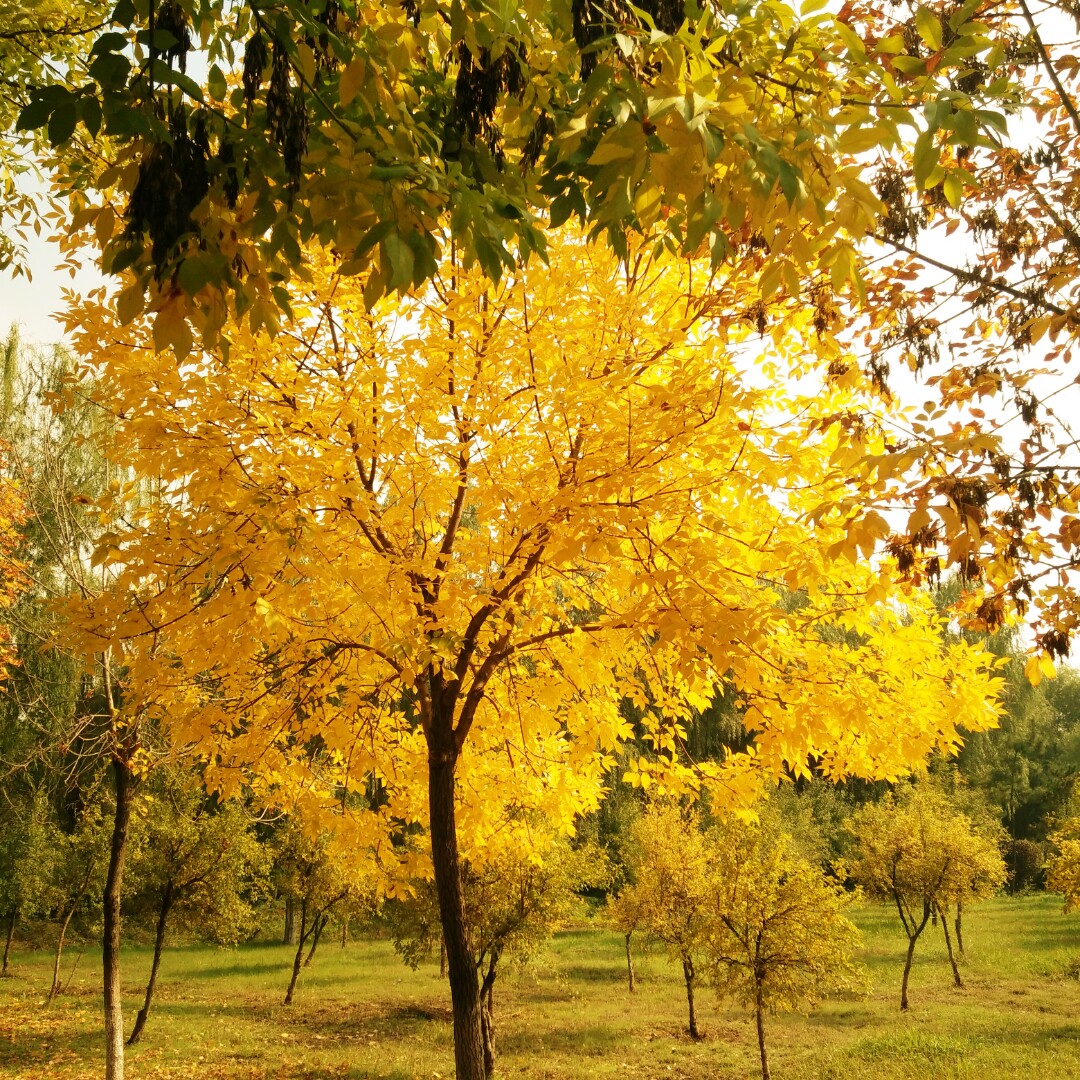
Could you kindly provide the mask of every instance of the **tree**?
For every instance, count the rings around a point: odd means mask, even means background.
[[[1049,837],[1055,849],[1046,861],[1046,885],[1049,890],[1062,894],[1065,912],[1072,912],[1080,903],[1080,819],[1070,817],[1063,820]]]
[[[171,687],[166,723],[173,737],[214,762],[208,781],[229,794],[248,776],[258,792],[289,786],[327,804],[374,784],[380,799],[350,813],[358,847],[386,853],[400,821],[428,828],[454,1001],[458,1075],[473,1080],[483,1072],[480,991],[460,887],[459,818],[467,846],[478,853],[501,824],[505,792],[558,829],[595,806],[618,747],[632,733],[619,705],[627,698],[643,710],[637,732],[656,752],[632,759],[626,777],[678,793],[706,782],[725,800],[752,795],[761,774],[803,769],[812,755],[825,775],[897,775],[922,754],[994,722],[993,685],[977,647],[961,640],[942,645],[937,614],[923,595],[891,588],[888,569],[863,560],[888,526],[847,483],[847,463],[882,436],[867,428],[827,422],[870,393],[858,379],[812,378],[798,320],[768,343],[777,363],[805,371],[807,394],[743,376],[745,327],[725,315],[744,306],[743,282],[713,276],[707,265],[659,263],[644,249],[623,262],[570,236],[549,246],[549,270],[520,269],[498,286],[449,257],[427,292],[368,311],[353,281],[313,253],[310,290],[293,298],[296,330],[273,341],[239,331],[224,354],[165,368],[152,356],[146,323],[119,329],[101,305],[83,310],[84,346],[102,375],[100,406],[119,420],[115,453],[156,478],[163,496],[136,526],[104,537],[98,554],[120,573],[118,587],[73,614],[91,649],[122,640],[142,649],[124,684],[133,708]],[[741,697],[754,746],[721,762],[692,762],[683,752],[686,719],[710,702],[722,681]],[[806,604],[788,609],[778,603],[780,586],[805,590]],[[852,630],[851,642],[827,643],[823,624]]]
[[[144,998],[127,1044],[138,1042],[150,1011],[170,919],[178,920],[204,937],[221,944],[233,944],[249,935],[255,922],[253,903],[259,896],[269,868],[267,852],[254,833],[252,822],[237,801],[218,806],[209,801],[197,775],[176,766],[159,771],[150,790],[145,789],[135,812],[142,819],[140,855],[133,868],[132,906],[154,917],[155,935],[154,952]]]
[[[273,879],[280,894],[293,901],[299,912],[295,954],[284,1004],[291,1006],[296,985],[302,968],[311,962],[322,935],[334,910],[366,892],[372,894],[370,870],[356,852],[346,852],[329,832],[316,830],[313,836],[305,828],[302,819],[294,817],[285,822],[275,835],[273,846]]]
[[[672,958],[681,965],[687,997],[689,1034],[694,1040],[701,1037],[697,1022],[695,994],[700,978],[698,959],[704,923],[713,887],[714,853],[702,830],[700,814],[674,804],[653,803],[632,826],[637,848],[631,883],[620,892],[618,907],[623,914],[636,916],[636,924],[664,944]]]
[[[343,6],[282,0],[258,9],[208,3],[121,4],[67,84],[35,88],[17,123],[23,129],[42,130],[71,162],[71,210],[101,239],[105,270],[137,269],[124,310],[140,308],[145,292],[160,315],[159,338],[184,349],[183,317],[190,312],[211,345],[224,324],[227,304],[255,330],[290,305],[286,292],[273,289],[301,266],[301,249],[317,242],[342,252],[347,273],[365,272],[368,298],[429,281],[445,252],[444,221],[452,221],[453,242],[494,279],[544,244],[540,221],[557,226],[574,216],[622,253],[629,229],[653,230],[673,252],[766,263],[767,295],[788,280],[819,272],[825,288],[857,285],[855,243],[874,231],[882,204],[864,180],[859,154],[912,150],[898,119],[931,107],[935,124],[917,144],[916,188],[949,182],[962,190],[972,179],[950,148],[982,144],[1005,123],[996,109],[1015,103],[1014,70],[1002,61],[1000,28],[967,18],[968,9],[911,23],[909,39],[893,33],[883,53],[871,33],[874,9],[803,15],[787,5],[731,9],[665,0],[641,6],[580,1],[496,13],[468,0]],[[187,56],[198,46],[212,65],[204,88],[186,74]],[[922,55],[921,40],[936,41],[932,65]],[[982,78],[954,87],[975,65]]]
[[[783,833],[775,820],[761,819],[753,825],[730,817],[709,831],[708,844],[715,861],[711,871],[711,884],[700,942],[701,955],[711,984],[750,1007],[755,1016],[763,1080],[770,1080],[764,1022],[765,1013],[812,1004],[828,991],[861,989],[863,980],[851,957],[862,941],[858,930],[843,913],[854,898],[798,852],[791,838]]]
[[[863,808],[854,818],[853,831],[860,847],[851,872],[869,896],[894,904],[908,941],[901,991],[901,1009],[908,1009],[908,984],[916,943],[936,909],[946,913],[959,898],[968,902],[991,894],[1005,882],[1005,868],[997,843],[974,831],[967,816],[957,810],[944,794],[922,783]],[[959,987],[960,979],[948,936],[947,916],[944,925],[955,982]]]
[[[607,874],[606,861],[598,849],[590,845],[573,847],[567,840],[550,837],[538,823],[521,830],[521,822],[495,851],[488,851],[480,864],[465,862],[463,887],[467,920],[472,932],[474,961],[480,980],[483,1009],[483,1038],[485,1074],[492,1077],[495,1069],[495,1029],[494,992],[496,981],[506,961],[524,963],[533,958],[554,932],[582,909],[581,891],[604,884]],[[395,948],[413,968],[442,944],[437,890],[431,882],[418,882],[410,897],[396,901],[390,909]]]

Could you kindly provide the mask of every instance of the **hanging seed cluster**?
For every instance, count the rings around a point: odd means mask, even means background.
[[[286,46],[280,40],[272,38],[269,49],[262,30],[256,30],[246,44],[242,74],[244,98],[249,118],[252,114],[267,66],[271,69],[265,96],[268,129],[281,154],[291,186],[295,187],[301,175],[303,158],[307,148],[309,123],[307,107],[302,87],[292,85],[291,66]]]
[[[598,65],[598,44],[602,39],[609,38],[617,31],[627,28],[640,29],[643,25],[634,8],[620,0],[571,0],[573,35],[581,53],[580,67],[582,80],[587,80]],[[685,0],[643,0],[635,6],[650,16],[657,29],[670,35],[678,30],[685,18]]]
[[[525,89],[521,46],[512,44],[497,57],[493,57],[488,49],[481,49],[475,56],[463,41],[458,46],[459,69],[455,82],[454,97],[444,136],[444,154],[453,160],[463,140],[473,143],[480,141],[486,144],[501,169],[504,161],[502,133],[494,118],[502,93],[519,94]]]

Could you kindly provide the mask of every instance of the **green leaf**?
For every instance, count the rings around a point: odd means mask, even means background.
[[[220,67],[216,64],[211,66],[208,75],[208,91],[212,99],[216,101],[223,101],[227,95],[228,89],[226,78]]]
[[[934,131],[927,131],[920,135],[915,144],[913,158],[913,169],[916,185],[921,188],[925,186],[926,181],[933,170],[938,164],[939,152],[934,142]]]
[[[801,189],[801,178],[799,172],[788,162],[781,159],[778,170],[778,182],[785,197],[790,205],[794,205],[799,197]]]
[[[78,120],[76,102],[72,97],[60,105],[52,112],[48,122],[48,135],[51,145],[55,147],[67,142],[71,138]]]
[[[916,28],[923,41],[936,53],[942,49],[942,34],[941,23],[935,14],[927,6],[920,6],[915,15]]]
[[[16,130],[21,131],[35,130],[44,126],[48,122],[55,104],[43,97],[35,97],[29,104],[22,109],[16,122]]]
[[[217,276],[212,261],[203,255],[195,255],[184,259],[179,268],[178,275],[179,283],[187,294],[194,295],[198,293]]]
[[[406,240],[396,230],[389,233],[382,241],[381,248],[383,254],[384,276],[388,276],[388,290],[406,291],[413,283],[414,253]],[[390,274],[385,274],[388,266]]]
[[[102,120],[102,114],[101,105],[97,98],[91,95],[83,97],[80,101],[78,110],[79,118],[91,136],[95,139],[100,131]]]
[[[97,39],[90,50],[90,56],[96,56],[103,53],[115,53],[124,49],[128,43],[128,35],[118,32],[107,32]]]
[[[131,68],[130,62],[126,56],[116,53],[106,52],[99,55],[90,66],[88,70],[89,75],[103,87],[120,89],[124,86]]]
[[[113,10],[112,21],[117,24],[129,27],[133,25],[136,19],[136,11],[133,0],[118,0],[118,2]]]

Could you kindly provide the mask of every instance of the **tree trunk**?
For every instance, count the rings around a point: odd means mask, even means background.
[[[907,951],[901,989],[901,1002],[900,1006],[902,1011],[906,1011],[909,1007],[908,996],[908,985],[910,972],[911,970],[917,937],[909,937],[909,943]]]
[[[439,973],[441,978],[445,978],[447,974],[447,962],[445,942],[440,937],[440,969]]]
[[[311,963],[322,933],[326,926],[329,920],[329,914],[325,912],[322,916],[317,916],[313,924],[313,934],[312,943],[307,955],[303,962],[303,967],[308,967]]]
[[[290,982],[283,1003],[285,1005],[291,1005],[294,991],[302,966],[304,946],[308,935],[306,931],[307,917],[307,903],[306,899],[301,902],[301,910],[299,934],[299,939],[294,959]]]
[[[955,920],[955,929],[958,955],[962,958],[965,956],[962,932],[962,924],[963,906],[962,901],[958,901],[957,906]]]
[[[155,943],[151,969],[145,993],[144,1003],[137,1015],[134,1027],[128,1041],[128,1045],[133,1045],[139,1040],[150,1010],[164,944],[168,917],[173,901],[173,881],[169,879],[163,889],[156,929]]]
[[[497,966],[501,951],[498,947],[493,947],[487,973],[481,987],[481,1020],[484,1056],[485,1075],[489,1079],[495,1075],[495,1045],[493,999],[493,989],[497,974]]]
[[[78,903],[82,899],[81,895],[73,901],[61,925],[56,948],[52,984],[47,1000],[47,1004],[51,1003],[62,990],[59,973],[60,965],[67,929]]]
[[[625,934],[625,950],[627,963],[628,987],[630,993],[635,992],[635,973],[632,956],[631,945],[632,931]]]
[[[466,921],[456,829],[454,779],[456,759],[452,729],[444,721],[444,745],[429,746],[429,809],[433,867],[439,903],[453,1009],[456,1080],[486,1080],[482,1029],[480,988],[469,928]]]
[[[120,976],[121,902],[123,875],[133,794],[133,776],[128,762],[118,756],[113,759],[115,790],[114,820],[109,862],[103,901],[104,915],[103,950],[103,976],[106,1046],[105,1080],[124,1080],[124,1032]]]
[[[958,988],[963,988],[963,985],[954,954],[947,916],[943,914],[941,922],[947,947],[948,956],[954,977],[955,985]]]
[[[0,977],[8,977],[9,973],[9,958],[14,935],[18,912],[17,906],[13,905],[9,911],[8,920],[8,925],[2,962],[2,967],[0,967]]]
[[[283,944],[288,945],[296,944],[296,909],[294,899],[288,898],[285,904],[285,914],[283,940]]]
[[[340,946],[343,950],[346,946],[348,941],[348,934],[349,920],[345,918],[342,923],[341,931]]]
[[[756,988],[755,1015],[762,1074],[762,1080],[770,1080],[771,1075],[768,1063],[764,1025],[764,1006],[761,986],[759,982]]]
[[[694,993],[695,973],[692,957],[684,956],[682,962],[687,995],[689,1019],[689,1035],[696,1040],[700,1039],[700,1034],[697,1025]]]

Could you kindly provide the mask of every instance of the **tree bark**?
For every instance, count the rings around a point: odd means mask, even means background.
[[[944,914],[941,921],[947,949],[948,956],[954,977],[955,985],[958,988],[963,988],[963,984],[961,979],[953,949],[951,937],[947,918]]]
[[[307,955],[303,962],[305,968],[311,964],[323,931],[329,920],[329,914],[325,913],[320,916],[317,916],[313,924],[313,932],[312,943]]]
[[[447,975],[447,963],[445,942],[440,938],[440,967],[439,974],[441,978],[445,978]]]
[[[429,811],[433,866],[446,953],[453,1012],[456,1080],[486,1080],[482,1026],[480,988],[469,928],[466,921],[456,829],[454,781],[457,753],[453,743],[453,728],[442,718],[442,744],[429,745]]]
[[[906,956],[905,965],[903,974],[901,992],[901,1002],[900,1006],[902,1011],[906,1011],[909,1007],[908,994],[908,985],[910,972],[912,965],[917,937],[910,937]]]
[[[761,986],[759,982],[756,988],[755,1015],[762,1074],[762,1080],[770,1080],[771,1075],[768,1062],[765,1037],[764,1022],[764,1006]]]
[[[52,983],[46,1004],[50,1004],[61,991],[59,971],[66,933],[68,927],[78,903],[83,897],[81,895],[73,901],[61,925],[56,948]]]
[[[963,906],[962,900],[957,902],[957,906],[954,926],[955,927],[958,955],[962,958],[965,956],[962,932],[962,924]]]
[[[115,791],[114,820],[109,862],[103,899],[104,917],[103,946],[103,976],[106,1046],[105,1080],[124,1080],[124,1032],[120,976],[121,904],[122,884],[134,787],[134,781],[129,763],[117,755],[113,760]]]
[[[14,904],[9,911],[8,920],[8,925],[2,962],[2,967],[0,967],[0,977],[8,977],[9,973],[9,958],[14,935],[18,912],[18,907]]]
[[[695,974],[692,956],[683,956],[682,963],[687,995],[689,1020],[688,1030],[691,1037],[696,1040],[701,1039],[697,1024],[694,992]]]
[[[149,1013],[155,988],[166,933],[167,921],[174,900],[173,881],[169,879],[163,889],[156,929],[155,943],[151,969],[145,993],[144,1003],[139,1011],[131,1034],[128,1039],[128,1046],[133,1045],[139,1040]]]
[[[494,1076],[495,1068],[495,1046],[493,996],[493,989],[497,975],[497,967],[501,951],[498,947],[493,947],[487,971],[481,987],[481,1021],[484,1055],[484,1065],[486,1077],[490,1078]]]
[[[307,922],[307,903],[306,899],[301,902],[301,910],[299,934],[299,939],[294,959],[290,982],[283,1003],[285,1005],[291,1005],[294,991],[302,966],[304,946],[308,935],[305,931]]]
[[[630,993],[634,993],[636,988],[635,975],[631,947],[632,931],[625,934],[625,949],[627,964],[628,988]]]
[[[288,898],[285,904],[285,914],[283,940],[283,944],[288,945],[296,944],[296,909],[294,899]]]

